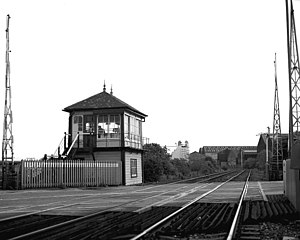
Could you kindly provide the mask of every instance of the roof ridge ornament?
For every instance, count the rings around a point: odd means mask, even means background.
[[[104,79],[103,92],[106,92],[106,86],[105,81]]]
[[[111,90],[110,94],[113,95],[113,89],[111,84]]]

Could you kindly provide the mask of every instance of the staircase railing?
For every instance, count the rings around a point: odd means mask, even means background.
[[[78,133],[80,132],[78,132],[73,141],[66,154],[64,155],[68,156],[72,149],[75,144],[75,143],[78,139],[80,134]]]

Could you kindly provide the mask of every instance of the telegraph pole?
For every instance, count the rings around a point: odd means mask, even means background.
[[[10,51],[9,44],[9,23],[10,17],[11,16],[7,15],[6,41],[6,64],[5,87],[5,95],[4,118],[3,130],[2,153],[2,186],[4,190],[6,187],[9,168],[9,162],[13,163],[13,153],[14,155],[13,146],[13,141],[12,124],[13,120],[12,119],[11,96],[10,72],[10,66],[9,55]]]

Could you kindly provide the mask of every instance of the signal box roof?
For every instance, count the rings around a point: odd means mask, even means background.
[[[142,117],[147,117],[147,115],[139,111],[133,107],[119,99],[111,94],[107,93],[104,87],[103,92],[102,92],[92,96],[84,100],[78,102],[63,109],[63,111],[70,112],[79,111],[94,110],[115,109],[127,109],[141,116]]]

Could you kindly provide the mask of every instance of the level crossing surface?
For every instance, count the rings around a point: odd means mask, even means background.
[[[48,189],[30,190],[0,191],[0,220],[10,217],[36,212],[40,214],[63,215],[82,216],[96,211],[107,210],[114,208],[114,210],[137,211],[144,211],[153,206],[181,206],[198,195],[201,195],[217,186],[220,183],[215,182],[211,183],[185,184],[181,183],[157,185],[131,186],[108,187],[91,189],[67,188],[69,189]],[[283,181],[277,181],[275,182],[250,182],[246,198],[246,200],[267,200],[267,195],[279,194],[283,194]],[[202,202],[217,202],[237,202],[243,187],[243,182],[233,182],[228,183],[222,188],[200,200]]]

